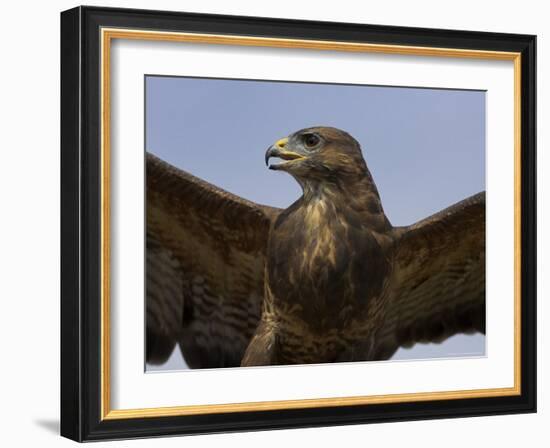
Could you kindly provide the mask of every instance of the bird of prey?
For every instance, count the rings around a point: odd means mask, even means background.
[[[148,153],[146,161],[146,361],[163,364],[177,344],[190,368],[203,368],[380,360],[389,359],[398,348],[421,342],[439,342],[457,333],[485,332],[485,192],[481,192],[408,227],[393,227],[384,212],[378,190],[365,162],[358,142],[344,131],[326,126],[302,129],[270,146],[265,155],[266,164],[274,157],[283,161],[268,168],[290,174],[302,187],[303,195],[285,210],[260,205],[234,195],[174,167]]]

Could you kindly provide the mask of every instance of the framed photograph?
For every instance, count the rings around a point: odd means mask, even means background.
[[[61,271],[61,434],[78,441],[533,412],[536,408],[535,36],[89,7],[79,7],[61,13]]]

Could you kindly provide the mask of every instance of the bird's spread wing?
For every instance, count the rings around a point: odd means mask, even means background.
[[[146,209],[147,221],[146,292],[147,362],[163,363],[178,342],[187,363],[192,367],[209,367],[238,366],[259,320],[263,295],[264,262],[270,223],[279,210],[256,204],[235,196],[172,166],[152,155],[147,153],[146,166],[147,202]]]
[[[378,338],[377,359],[387,359],[401,346],[407,347],[419,342],[439,342],[457,333],[485,332],[485,193],[482,192],[458,203],[410,227],[397,229],[399,235],[396,243],[393,275],[385,311],[385,321]]]

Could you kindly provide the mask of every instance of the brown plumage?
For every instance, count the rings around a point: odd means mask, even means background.
[[[417,342],[439,342],[456,333],[485,332],[485,193],[480,193],[409,227],[393,227],[385,215],[375,183],[365,163],[358,143],[348,134],[335,128],[317,127],[299,131],[269,147],[265,158],[279,157],[285,161],[269,168],[290,173],[302,187],[303,196],[284,211],[256,204],[226,192],[173,167],[148,153],[147,159],[147,362],[163,363],[177,343],[191,368],[307,363],[388,359],[401,346],[410,346]]]

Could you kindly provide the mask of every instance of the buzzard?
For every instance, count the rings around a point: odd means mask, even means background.
[[[422,342],[439,342],[457,333],[485,332],[485,192],[479,193],[409,227],[393,227],[384,212],[378,191],[356,140],[344,131],[326,126],[303,129],[271,145],[265,155],[266,165],[273,157],[283,160],[268,167],[292,175],[302,188],[303,195],[285,210],[256,204],[227,192],[170,165],[151,154],[146,155],[146,203],[146,358],[149,363],[163,363],[177,344],[190,368],[318,363],[389,359],[399,347]]]

